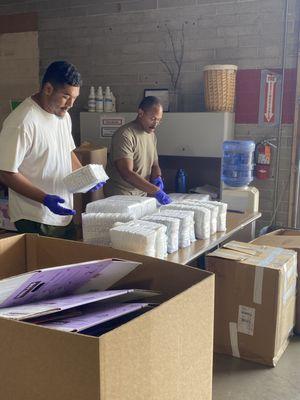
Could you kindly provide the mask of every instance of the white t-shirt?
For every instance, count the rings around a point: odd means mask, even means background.
[[[48,194],[58,195],[66,201],[60,205],[67,208],[73,209],[73,195],[66,190],[62,179],[72,171],[71,151],[76,147],[71,133],[71,120],[68,112],[64,117],[60,118],[43,110],[37,103],[30,98],[26,98],[5,120],[0,135],[0,170],[22,173],[34,185]],[[13,222],[24,219],[55,226],[64,226],[70,223],[72,216],[62,216],[54,214],[46,207],[40,203],[32,200],[9,189],[9,207],[10,217]]]

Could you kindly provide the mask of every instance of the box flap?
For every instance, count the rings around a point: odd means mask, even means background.
[[[26,272],[27,266],[27,256],[26,235],[16,235],[14,236],[6,237],[1,239],[0,242],[1,265],[0,274],[0,279],[6,278],[8,277]]]
[[[208,255],[212,257],[214,256],[226,259],[235,260],[247,265],[258,266],[276,269],[282,269],[286,267],[290,260],[292,256],[295,256],[295,252],[292,250],[284,249],[279,247],[263,246],[255,245],[251,243],[246,243],[233,241],[224,245],[223,249],[218,249]]]

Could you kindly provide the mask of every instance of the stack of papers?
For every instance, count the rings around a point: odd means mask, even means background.
[[[135,301],[159,294],[150,290],[134,289],[106,290],[136,268],[140,263],[122,260],[105,259],[37,270],[5,279],[0,280],[0,317],[37,323],[46,327],[73,332],[80,332],[88,328],[93,327],[113,319],[144,309],[145,311],[151,307],[150,303],[123,303]]]
[[[144,308],[150,308],[150,304],[146,303],[131,303],[127,304],[111,304],[96,308],[85,312],[79,313],[79,315],[69,317],[67,316],[64,318],[59,318],[53,321],[45,322],[40,323],[39,325],[50,328],[60,330],[71,332],[81,332],[89,328],[100,325],[105,322],[110,321],[124,315],[140,310]]]

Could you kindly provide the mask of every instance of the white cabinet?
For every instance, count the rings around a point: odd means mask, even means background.
[[[222,144],[224,140],[231,140],[234,136],[234,113],[213,112],[207,113],[202,113],[165,113],[161,125],[157,128],[158,148],[159,154],[164,155],[182,156],[203,157],[222,157]]]
[[[234,114],[226,112],[204,112],[202,113],[164,113],[163,119],[160,126],[157,128],[158,148],[159,155],[201,157],[222,157],[222,144],[224,140],[230,140],[234,138]],[[101,145],[109,147],[110,143],[110,135],[114,130],[114,120],[116,125],[122,121],[126,123],[136,118],[137,113],[94,113],[82,112],[80,115],[80,121],[81,141],[87,140]]]

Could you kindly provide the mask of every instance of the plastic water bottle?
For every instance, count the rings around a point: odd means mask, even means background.
[[[104,110],[103,104],[104,100],[103,95],[102,88],[100,85],[97,90],[96,97],[96,112],[103,112]]]
[[[112,98],[110,88],[108,85],[105,90],[104,101],[104,112],[112,112]]]
[[[177,193],[186,193],[187,191],[187,177],[185,172],[184,169],[179,169],[176,174],[175,189]]]
[[[91,112],[95,112],[96,103],[95,96],[95,91],[94,86],[91,86],[88,100],[88,111]]]
[[[112,91],[111,90],[112,104],[112,112],[116,112],[116,97],[114,95]]]
[[[255,143],[252,141],[242,141],[234,140],[232,141],[225,141],[223,144],[222,173],[222,180],[227,186],[232,187],[243,187],[248,185],[253,179],[253,158],[255,147]]]

